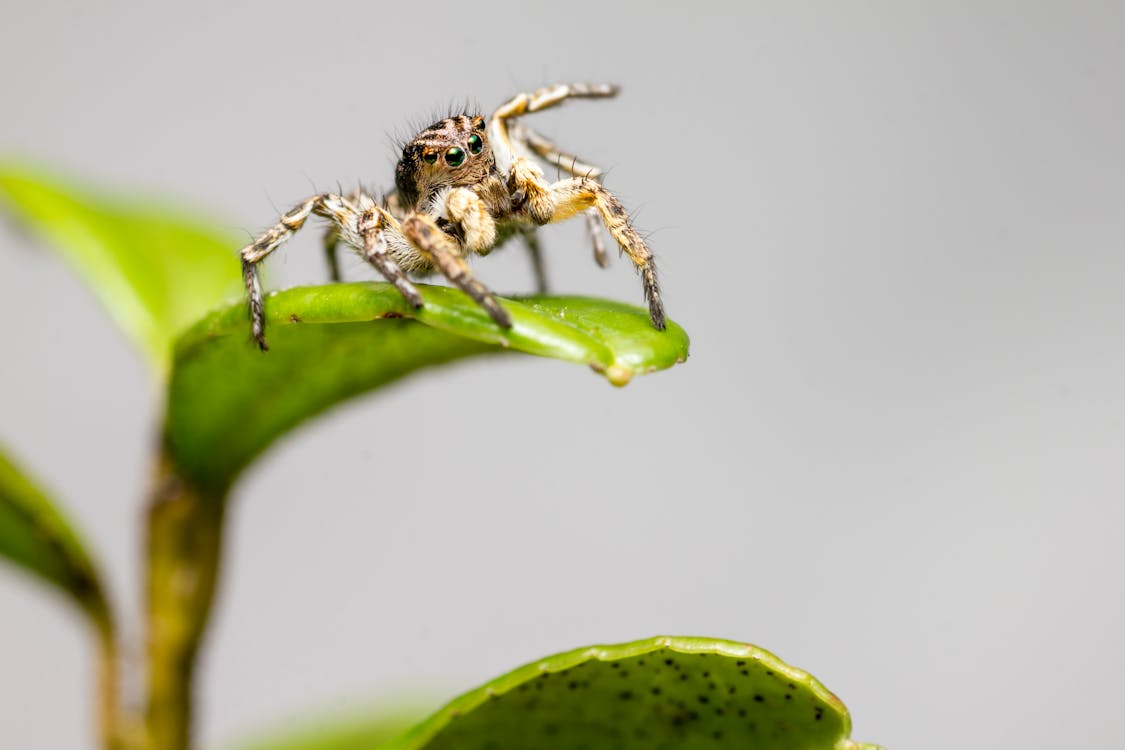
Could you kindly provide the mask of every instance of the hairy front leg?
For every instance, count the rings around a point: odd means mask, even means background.
[[[510,328],[512,324],[510,316],[488,289],[474,277],[454,240],[444,233],[429,215],[415,213],[404,219],[401,226],[404,237],[427,258],[438,271],[488,312],[494,321],[503,328]]]

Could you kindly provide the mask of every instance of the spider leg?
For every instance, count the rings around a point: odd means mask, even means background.
[[[666,328],[665,317],[653,256],[646,244],[630,223],[625,209],[617,198],[596,180],[577,177],[551,184],[548,188],[554,207],[550,222],[565,220],[591,208],[597,211],[610,234],[633,262],[641,275],[645,298],[648,304],[652,324],[658,331]]]
[[[604,170],[585,161],[576,155],[568,153],[559,148],[553,141],[519,122],[511,123],[510,133],[513,141],[525,146],[532,152],[551,165],[575,177],[587,177],[597,179],[604,175]]]
[[[413,213],[404,219],[401,226],[404,237],[425,256],[428,261],[453,284],[467,294],[479,305],[485,309],[496,323],[504,328],[511,328],[512,322],[510,316],[486,287],[473,276],[455,241],[439,228],[433,217],[423,213]]]
[[[532,220],[541,224],[550,220],[551,209],[549,197],[540,189],[545,182],[542,170],[527,157],[522,143],[513,139],[509,132],[509,122],[523,115],[540,111],[560,104],[570,98],[603,98],[615,96],[618,91],[616,85],[573,83],[545,87],[530,93],[520,93],[498,108],[493,114],[489,122],[489,133],[499,171],[509,176],[510,186]]]
[[[322,242],[329,271],[330,281],[339,282],[343,279],[340,272],[337,248],[341,238],[338,226],[330,225],[325,232]],[[347,195],[347,201],[358,206],[366,196],[362,190],[358,189]]]
[[[514,142],[524,146],[548,163],[572,176],[599,179],[604,174],[604,170],[562,150],[548,138],[517,122],[512,124],[511,133]],[[585,214],[587,230],[593,250],[595,262],[602,268],[608,267],[608,258],[602,237],[600,216],[596,209],[588,209]]]
[[[528,251],[530,257],[537,290],[538,294],[545,294],[549,291],[543,258],[535,227],[525,227],[519,230],[521,238]]]
[[[363,257],[383,276],[394,285],[406,300],[416,308],[422,307],[424,303],[421,295],[389,253],[386,235],[388,229],[401,233],[397,223],[387,212],[370,201],[365,201],[362,206],[363,210],[357,221],[356,228],[362,242]]]
[[[277,223],[254,241],[240,250],[244,282],[247,290],[253,337],[262,351],[268,351],[268,345],[264,335],[264,304],[258,272],[258,264],[304,226],[309,216],[314,213],[332,221],[335,229],[341,232],[353,231],[356,215],[354,206],[337,194],[325,193],[308,198],[283,215]]]
[[[609,261],[600,229],[601,229],[600,215],[596,209],[589,209],[584,214],[588,232],[592,245],[595,262],[603,269],[608,267]]]
[[[326,229],[323,239],[323,246],[329,271],[330,280],[334,282],[340,282],[342,278],[340,273],[337,246],[340,239],[339,231],[333,226]]]
[[[556,106],[570,98],[606,98],[616,96],[619,90],[617,86],[610,84],[569,83],[544,87],[529,93],[520,93],[501,106],[493,113],[490,123],[490,133],[494,143],[499,141],[510,149],[511,144],[507,131],[507,121],[523,115],[536,112]]]

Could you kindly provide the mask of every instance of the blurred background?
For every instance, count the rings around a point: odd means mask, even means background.
[[[693,336],[689,363],[616,390],[582,368],[528,357],[481,360],[427,373],[333,412],[286,438],[242,480],[230,516],[225,577],[198,679],[200,740],[213,749],[265,727],[282,730],[310,712],[358,709],[421,692],[439,701],[528,660],[580,645],[676,632],[751,641],[814,673],[852,709],[855,738],[899,748],[1121,746],[1125,697],[1125,544],[1125,7],[1116,2],[787,2],[620,8],[610,4],[196,2],[176,7],[141,2],[24,4],[7,8],[0,30],[0,152],[38,161],[112,190],[180,202],[249,237],[314,190],[392,185],[394,138],[452,102],[473,101],[486,113],[513,93],[557,81],[615,81],[624,87],[617,101],[572,103],[534,118],[535,127],[610,172],[605,183],[634,211],[659,260],[668,312]],[[60,497],[101,556],[138,655],[140,511],[161,396],[139,357],[59,259],[7,226],[0,227],[0,439]],[[92,748],[91,653],[84,628],[67,606],[9,567],[0,567],[0,733],[7,748]],[[604,272],[593,265],[581,221],[542,232],[553,289],[641,302],[640,283],[623,259]],[[273,287],[325,281],[318,231],[308,231],[268,262]],[[512,249],[475,263],[481,279],[502,293],[529,292],[533,282],[525,253]],[[415,446],[435,434],[451,437],[440,473]],[[373,278],[360,260],[347,260],[348,279]]]

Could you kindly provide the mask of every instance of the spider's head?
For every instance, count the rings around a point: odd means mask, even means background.
[[[404,146],[402,155],[396,166],[395,175],[396,186],[406,205],[414,207],[438,189],[449,186],[466,186],[480,182],[492,171],[494,158],[487,139],[487,123],[484,117],[461,114],[444,119],[423,130]]]

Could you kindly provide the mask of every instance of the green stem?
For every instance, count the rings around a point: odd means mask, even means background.
[[[188,750],[191,744],[192,682],[196,657],[208,620],[220,563],[223,510],[226,489],[204,490],[182,477],[166,457],[162,457],[153,494],[148,508],[147,581],[148,674],[145,747],[149,750]]]

